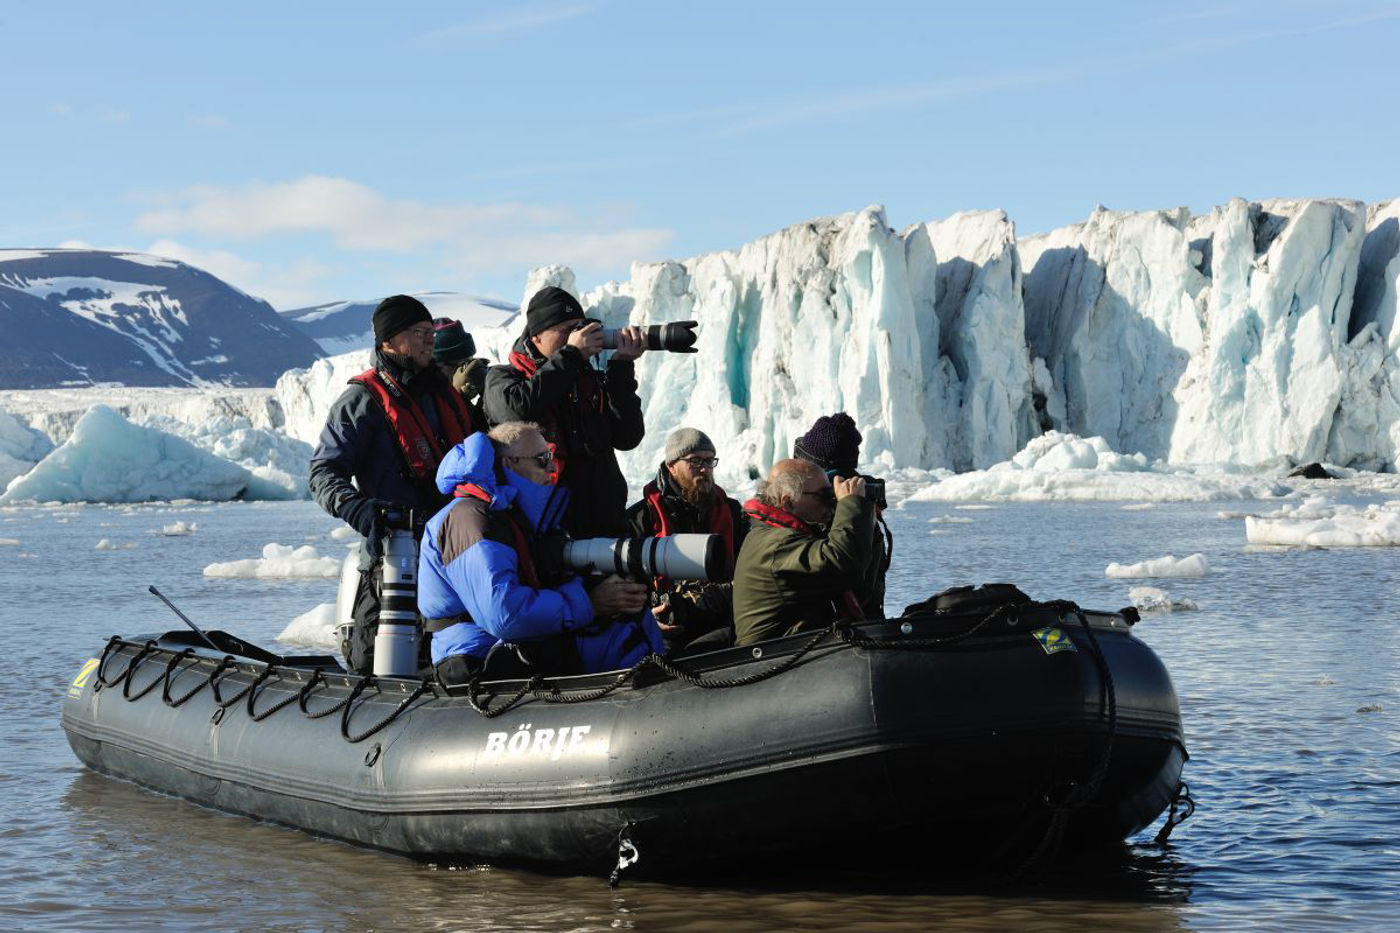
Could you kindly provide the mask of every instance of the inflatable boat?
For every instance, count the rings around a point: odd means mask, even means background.
[[[662,873],[699,862],[808,857],[868,864],[873,852],[896,858],[1001,865],[1057,844],[1082,847],[1118,843],[1176,805],[1186,755],[1176,695],[1163,664],[1131,630],[1136,614],[1083,611],[1070,602],[981,605],[913,607],[903,618],[834,625],[825,630],[673,660],[652,655],[628,671],[568,678],[519,677],[448,689],[429,680],[349,675],[329,656],[280,657],[222,632],[115,637],[82,666],[63,700],[62,723],[74,752],[89,768],[201,804],[435,862],[549,865],[592,871],[632,865]]]

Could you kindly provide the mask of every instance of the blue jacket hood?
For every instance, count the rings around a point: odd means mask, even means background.
[[[492,510],[502,510],[514,504],[523,511],[538,533],[556,528],[568,502],[568,490],[558,486],[535,483],[507,468],[502,469],[505,479],[504,484],[497,479],[495,449],[486,433],[478,432],[469,436],[447,453],[439,467],[436,478],[438,490],[450,496],[460,484],[471,483],[492,496],[489,506]]]

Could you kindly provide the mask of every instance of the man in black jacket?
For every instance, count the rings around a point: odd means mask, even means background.
[[[466,436],[485,427],[474,420],[464,400],[433,363],[434,327],[426,306],[410,296],[395,295],[378,304],[372,318],[376,347],[372,356],[372,368],[350,380],[350,385],[332,406],[310,464],[309,484],[313,497],[328,513],[346,522],[364,536],[352,628],[343,634],[342,650],[350,670],[367,674],[372,668],[373,648],[379,612],[379,574],[382,541],[378,515],[384,506],[414,509],[426,519],[449,500],[438,491],[435,478],[441,458]]]
[[[639,327],[627,327],[619,332],[616,348],[604,371],[590,363],[602,350],[601,324],[585,321],[580,302],[564,290],[549,285],[535,294],[527,306],[525,331],[512,348],[509,365],[492,366],[487,373],[482,406],[491,425],[512,421],[538,422],[556,457],[558,482],[572,493],[562,527],[576,538],[600,536],[615,537],[626,534],[627,485],[613,451],[634,449],[641,442],[645,430],[633,363],[645,349]]]
[[[713,479],[718,460],[715,447],[707,435],[694,428],[682,427],[669,434],[657,476],[643,488],[642,499],[628,509],[629,533],[638,538],[693,533],[719,535],[725,546],[727,558],[726,571],[721,578],[705,582],[681,582],[659,579],[653,582],[656,605],[653,610],[670,647],[681,647],[708,633],[731,627],[733,619],[732,579],[735,560],[750,525],[739,503],[726,495]]]

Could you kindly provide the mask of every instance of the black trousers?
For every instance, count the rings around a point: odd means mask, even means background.
[[[381,606],[380,587],[382,561],[376,560],[369,569],[361,571],[354,601],[351,626],[341,643],[341,650],[348,669],[353,673],[364,675],[372,672],[374,647],[378,618]]]
[[[435,666],[434,670],[439,681],[443,684],[449,686],[467,683],[484,668],[483,660],[467,654],[454,654],[449,656]]]

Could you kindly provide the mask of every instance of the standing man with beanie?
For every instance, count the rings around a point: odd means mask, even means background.
[[[662,578],[653,581],[656,603],[653,611],[670,647],[681,647],[710,632],[730,629],[733,619],[733,568],[749,524],[740,505],[714,483],[714,473],[719,461],[714,444],[706,434],[694,428],[681,427],[667,437],[663,460],[654,479],[644,487],[641,500],[628,508],[629,531],[635,537],[664,537],[679,534],[716,534],[723,540],[727,556],[726,571],[722,578],[704,582],[677,582]]]
[[[524,334],[515,342],[507,365],[492,366],[487,373],[482,406],[491,425],[512,421],[538,422],[554,454],[558,483],[572,493],[562,527],[576,538],[625,535],[627,484],[613,451],[633,449],[642,441],[645,429],[633,363],[645,349],[640,328],[628,326],[619,332],[617,346],[604,371],[591,363],[602,350],[601,323],[585,321],[580,301],[563,289],[551,286],[540,289],[528,302]]]
[[[426,306],[412,296],[395,295],[381,301],[371,317],[375,343],[371,368],[353,379],[331,408],[310,465],[309,485],[314,499],[329,513],[345,522],[362,534],[360,572],[351,630],[343,634],[342,648],[349,670],[362,674],[371,671],[380,604],[381,527],[380,510],[387,505],[414,510],[426,518],[448,501],[437,489],[435,478],[439,464],[447,452],[474,431],[482,429],[464,401],[433,362],[435,327]]]
[[[819,417],[809,430],[794,443],[794,458],[815,464],[831,479],[856,477],[862,436],[852,418],[844,412]],[[884,501],[875,503],[875,523],[870,549],[871,559],[861,581],[853,590],[865,618],[882,618],[887,573],[892,555],[892,536],[883,518]]]

